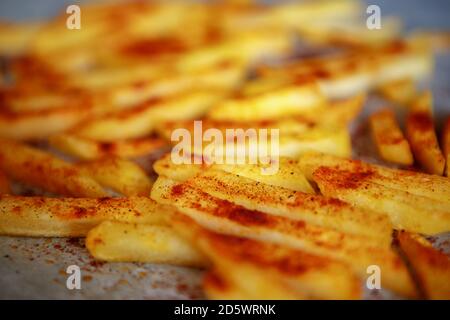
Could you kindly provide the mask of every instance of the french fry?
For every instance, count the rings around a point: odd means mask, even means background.
[[[240,128],[245,130],[251,128],[280,129],[280,135],[291,134],[302,134],[313,128],[320,128],[335,127],[337,123],[343,126],[350,123],[360,112],[366,95],[358,95],[350,98],[331,102],[329,106],[319,108],[310,112],[306,112],[299,116],[259,121],[250,121],[242,122],[226,121],[218,119],[211,119],[207,118],[202,120],[202,127],[204,131],[210,128],[215,128],[220,130],[225,134],[227,129],[236,129]],[[171,140],[171,135],[174,129],[181,128],[186,128],[192,135],[194,131],[194,121],[189,120],[185,121],[175,121],[165,122],[157,126],[156,131],[167,140]]]
[[[11,192],[10,188],[10,184],[8,180],[8,179],[4,173],[0,170],[0,194],[8,194]]]
[[[401,106],[406,106],[410,103],[413,98],[417,96],[417,92],[415,82],[410,78],[406,78],[390,82],[384,83],[378,87],[378,90],[382,96],[392,102],[397,104]]]
[[[112,198],[59,198],[29,197],[2,195],[0,199],[0,231],[1,235],[44,237],[81,237],[86,235],[89,230],[105,220],[114,220],[137,223],[143,223],[163,225],[167,225],[173,210],[169,207],[161,206],[146,197]]]
[[[29,43],[32,38],[36,33],[39,30],[40,26],[38,23],[14,24],[8,23],[0,23],[0,51],[2,56],[9,55],[16,55],[22,53]]]
[[[394,114],[390,109],[384,109],[371,115],[370,120],[369,120],[373,138],[377,146],[380,156],[386,161],[404,165],[412,165],[414,161],[408,142],[404,137],[399,127]]]
[[[294,86],[286,88],[282,88],[268,93],[242,99],[226,100],[212,108],[208,114],[211,119],[229,120],[242,122],[260,120],[264,120],[282,117],[300,115],[307,110],[314,109],[325,105],[326,101],[319,88],[316,84],[312,83],[301,86]]]
[[[180,57],[175,66],[177,70],[184,72],[189,72],[199,70],[228,61],[241,61],[246,63],[257,60],[267,55],[276,56],[281,56],[288,54],[292,51],[292,43],[290,42],[285,30],[275,29],[270,30],[264,28],[262,29],[250,29],[238,34],[234,37],[219,43],[214,44],[191,51]]]
[[[150,138],[145,138],[125,140],[121,140],[109,142],[101,142],[89,139],[86,139],[73,134],[59,134],[49,138],[49,142],[52,147],[71,156],[84,160],[91,160],[103,158],[107,156],[116,156],[124,158],[130,158],[142,156],[163,148],[166,146],[166,142],[162,139],[149,137]]]
[[[352,152],[351,139],[347,128],[341,127],[342,128],[328,129],[324,129],[320,128],[314,129],[299,135],[290,135],[280,136],[279,147],[279,152],[281,157],[290,157],[294,158],[299,156],[304,153],[313,151],[326,153],[332,155],[343,157],[350,157]]]
[[[91,105],[88,103],[75,106],[60,108],[55,108],[48,110],[33,111],[20,113],[13,113],[6,111],[0,112],[0,137],[22,140],[34,140],[46,138],[52,135],[66,131],[95,115],[98,114],[97,107]]]
[[[76,129],[76,134],[82,137],[105,142],[110,142],[119,139],[126,139],[142,137],[151,133],[155,128],[157,123],[168,119],[175,120],[188,119],[201,116],[213,103],[220,99],[224,92],[221,90],[205,90],[201,91],[195,91],[166,98],[161,101],[156,98],[144,103],[137,107],[124,110],[112,115],[83,124],[80,128]]]
[[[261,272],[253,273],[248,279],[247,285],[243,286],[241,281],[234,281],[233,276],[228,272],[219,272],[216,268],[207,272],[203,279],[203,289],[208,299],[217,300],[307,300],[312,298],[305,294],[300,292],[293,292],[282,283],[278,283],[279,279],[274,279],[271,277],[260,277],[262,276]]]
[[[363,173],[367,181],[397,190],[432,199],[450,205],[450,181],[444,177],[403,170],[392,169],[367,163],[360,161],[341,158],[330,155],[315,153],[309,153],[301,156],[298,163],[302,171],[309,181],[314,181],[313,175],[314,171],[321,167],[330,167],[334,169],[357,173]]]
[[[295,158],[304,153],[312,151],[323,152],[337,156],[348,157],[351,155],[351,141],[348,129],[343,126],[338,128],[315,128],[300,134],[295,134],[279,135],[279,132],[270,130],[267,135],[267,142],[264,146],[268,156],[273,158],[278,157],[288,157]],[[199,144],[194,143],[191,139],[190,152],[197,157],[201,158],[206,164],[225,162],[229,158],[236,158],[242,160],[258,155],[259,149],[261,147],[260,140],[254,130],[235,130],[225,136],[225,143],[219,144],[203,141]]]
[[[445,123],[445,125],[442,134],[442,143],[444,156],[446,161],[446,165],[445,174],[448,177],[450,177],[450,117],[448,117]]]
[[[416,159],[425,171],[431,174],[442,175],[444,171],[445,164],[445,160],[439,147],[432,118],[432,100],[431,93],[428,91],[419,96],[412,106],[406,121],[406,135],[414,155]]]
[[[314,172],[313,176],[321,191],[325,195],[335,197],[365,209],[376,211],[387,214],[391,218],[394,228],[408,231],[421,233],[430,235],[450,231],[450,205],[444,201],[440,201],[410,193],[406,191],[390,188],[381,184],[371,182],[371,181],[365,177],[370,177],[371,172],[361,172],[345,171],[327,167],[322,167]]]
[[[242,63],[235,63],[231,62],[226,64],[214,65],[204,70],[198,70],[194,72],[184,73],[175,72],[169,75],[161,74],[150,82],[147,78],[117,87],[117,86],[107,91],[110,96],[113,103],[123,109],[127,108],[153,98],[161,98],[173,96],[184,92],[200,90],[206,88],[217,91],[227,91],[235,88],[236,85],[240,83],[245,74],[245,69]]]
[[[108,195],[103,189],[95,180],[88,176],[83,174],[81,170],[74,165],[65,162],[48,153],[28,146],[18,142],[8,140],[0,139],[0,168],[9,176],[13,179],[20,181],[35,187],[39,187],[54,193],[67,196],[82,197],[104,197]]]
[[[399,41],[395,40],[384,45],[365,50],[355,51],[351,50],[338,53],[332,56],[307,59],[303,59],[277,67],[265,66],[258,68],[257,73],[264,78],[288,78],[284,83],[291,83],[299,80],[304,81],[314,79],[318,82],[325,96],[330,99],[335,99],[347,97],[363,92],[367,92],[380,85],[401,79],[409,78],[414,80],[421,79],[430,75],[433,69],[433,58],[429,50],[423,48],[410,41]],[[367,65],[367,59],[370,59],[371,63]]]
[[[432,247],[432,245],[424,238],[419,235],[412,234],[407,232],[399,232],[398,237],[400,248],[406,256],[415,272],[418,281],[421,288],[424,292],[427,298],[432,299],[439,299],[446,300],[450,299],[450,258],[445,254]]]
[[[314,43],[322,44],[333,43],[338,46],[363,47],[379,47],[400,38],[401,34],[402,24],[400,20],[396,17],[388,17],[384,17],[383,28],[372,30],[368,29],[366,24],[362,23],[355,19],[351,20],[346,19],[342,20],[327,19],[312,21],[308,24],[303,24],[297,28],[301,37]]]
[[[182,238],[171,228],[167,226],[145,224],[141,224],[113,221],[105,221],[100,224],[89,231],[86,238],[86,247],[94,258],[105,261],[135,262],[156,263],[195,267],[204,267],[208,265],[208,261],[201,253]]]
[[[181,212],[194,220],[200,225],[212,231],[257,240],[283,245],[321,256],[332,258],[347,264],[362,278],[367,276],[367,267],[374,264],[378,265],[383,273],[382,286],[409,297],[415,296],[416,292],[406,268],[397,255],[390,248],[369,245],[365,237],[341,233],[331,229],[316,226],[303,221],[288,219],[284,217],[269,215],[257,211],[253,211],[210,196],[200,190],[184,185],[163,177],[159,177],[153,186],[151,197],[159,203],[173,205]]]
[[[343,232],[367,237],[366,243],[375,240],[379,245],[384,244],[389,246],[391,241],[392,227],[388,217],[372,211],[360,210],[336,199],[294,191],[280,187],[276,187],[227,173],[213,170],[209,170],[188,180],[185,184],[203,191],[215,197],[244,207],[250,210],[255,210],[274,215],[286,217],[295,220],[300,220],[323,227],[337,230]]]
[[[279,186],[287,189],[300,191],[308,193],[314,193],[314,190],[300,171],[296,161],[290,158],[283,157],[279,159],[278,168],[278,172],[275,174],[264,175],[261,173],[264,166],[247,164],[239,165],[213,164],[211,168],[234,174],[254,180],[263,183],[275,186]],[[172,162],[170,154],[166,154],[154,163],[154,170],[159,175],[166,176],[173,180],[183,182],[193,177],[202,171],[208,169],[208,166],[204,164],[176,164]]]
[[[295,296],[291,294],[287,294],[284,290],[277,290],[277,288],[271,288],[270,290],[259,290],[256,292],[247,292],[237,283],[228,278],[228,273],[223,274],[214,269],[209,271],[203,276],[202,288],[208,299],[215,300],[236,300],[255,299],[259,300],[272,299],[276,300],[278,299],[283,300],[296,299],[300,299],[299,296]],[[306,299],[305,295],[302,299]],[[258,285],[257,289],[259,289]]]
[[[109,188],[126,196],[148,196],[150,193],[152,182],[144,170],[135,163],[131,161],[115,157],[109,157],[87,162],[78,163],[77,166],[85,174],[92,177],[104,187]]]
[[[275,166],[275,164],[265,165],[257,164],[259,165],[246,164],[240,165],[220,164],[216,164],[212,166],[213,169],[220,170],[254,180],[263,183],[274,186],[277,186],[296,191],[299,191],[307,193],[313,193],[315,192],[297,165],[297,161],[290,158],[278,158],[277,169],[273,174],[262,173],[270,166]]]
[[[346,265],[328,258],[321,257],[301,251],[278,245],[248,239],[213,233],[198,227],[192,220],[188,220],[181,225],[181,234],[188,237],[214,264],[214,269],[240,287],[245,293],[250,294],[246,299],[257,296],[266,298],[273,297],[296,299],[308,297],[326,299],[355,299],[361,296],[360,281]],[[180,222],[176,220],[175,229],[180,230]],[[273,287],[275,294],[271,291]]]
[[[449,50],[450,46],[450,35],[448,31],[442,30],[441,31],[435,30],[419,30],[413,32],[410,37],[417,41],[421,43],[426,47],[431,48],[439,53],[445,53]]]
[[[182,182],[194,176],[198,173],[203,169],[206,169],[206,165],[202,164],[177,164],[172,161],[170,153],[167,153],[153,164],[153,169],[158,175],[167,177],[173,180]]]

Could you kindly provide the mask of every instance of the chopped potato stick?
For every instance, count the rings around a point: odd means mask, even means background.
[[[112,198],[55,198],[14,196],[2,195],[0,199],[0,233],[4,235],[23,236],[68,237],[78,237],[85,236],[89,230],[105,220],[116,220],[136,223],[161,224],[167,224],[173,211],[170,207],[162,206],[146,197]]]
[[[228,173],[213,170],[209,170],[187,181],[186,184],[194,187],[220,199],[245,207],[251,210],[256,210],[270,214],[282,216],[296,220],[302,220],[320,226],[337,230],[343,232],[367,237],[371,240],[375,240],[380,244],[390,245],[391,241],[392,227],[388,217],[372,211],[359,209],[339,200],[318,195],[312,195],[294,191],[257,182],[243,177]]]
[[[374,264],[379,265],[383,273],[382,281],[382,287],[386,287],[406,296],[416,296],[415,289],[406,268],[397,254],[385,246],[374,246],[372,241],[368,241],[368,238],[344,233],[310,224],[300,220],[295,220],[284,217],[265,214],[261,212],[248,209],[211,196],[199,190],[166,178],[159,177],[152,188],[152,196],[158,203],[173,205],[181,212],[194,220],[203,227],[216,232],[284,245],[310,253],[331,258],[346,263],[361,277],[367,277],[367,267]]]
[[[444,128],[442,134],[442,141],[443,151],[446,162],[446,168],[445,173],[447,177],[450,177],[450,118],[449,116],[446,120]]]
[[[201,250],[213,263],[214,269],[227,276],[233,283],[237,283],[246,292],[254,294],[246,299],[259,295],[264,298],[272,295],[272,287],[276,293],[291,299],[308,297],[319,299],[355,299],[361,296],[360,281],[346,265],[325,257],[321,257],[280,245],[266,243],[249,239],[214,233],[198,227],[195,222],[190,219],[180,223],[176,221],[175,228],[181,230],[181,234],[185,236]]]
[[[432,98],[430,92],[425,92],[414,102],[408,115],[406,122],[406,134],[412,150],[416,159],[426,172],[431,174],[442,175],[444,171],[445,164],[445,160],[439,147],[439,144],[436,135],[432,117]]]
[[[244,122],[248,121],[263,120],[291,116],[300,115],[306,111],[324,106],[326,101],[319,88],[316,84],[311,83],[300,86],[294,86],[280,89],[263,94],[240,99],[226,100],[212,108],[208,114],[209,117],[213,119],[228,120]]]
[[[406,232],[398,232],[398,238],[400,247],[414,270],[417,280],[426,297],[430,299],[450,299],[450,257],[434,248],[426,239],[419,235]]]
[[[403,190],[393,189],[383,185],[370,181],[371,172],[359,172],[339,170],[331,167],[321,167],[314,172],[313,176],[321,191],[325,195],[335,197],[348,202],[365,209],[376,211],[387,214],[391,218],[394,228],[398,229],[402,229],[413,232],[417,232],[430,235],[450,231],[450,204],[422,196],[416,195]]]
[[[9,176],[13,179],[20,181],[35,187],[39,187],[50,192],[67,196],[82,197],[103,197],[108,195],[105,190],[92,178],[86,175],[78,168],[74,165],[63,161],[49,153],[28,146],[18,142],[0,139],[0,168]]]
[[[163,139],[159,138],[148,137],[126,140],[120,140],[108,142],[101,142],[90,139],[86,139],[73,134],[59,134],[49,138],[49,142],[52,147],[71,156],[84,160],[91,160],[98,159],[109,156],[116,156],[124,158],[132,158],[150,154],[157,150],[163,149],[167,144]]]
[[[141,137],[145,136],[151,133],[158,123],[165,120],[177,120],[194,118],[202,115],[212,104],[220,99],[224,95],[224,91],[206,90],[200,91],[195,91],[167,98],[160,99],[155,98],[143,103],[137,107],[121,111],[118,113],[100,119],[96,119],[89,122],[76,129],[76,133],[82,137],[100,141],[109,142],[119,139],[125,139]]]
[[[356,174],[363,173],[365,180],[387,187],[432,199],[450,205],[450,181],[443,177],[410,171],[386,168],[381,166],[374,165],[357,160],[353,160],[341,158],[330,155],[315,153],[309,153],[301,156],[298,163],[302,171],[310,181],[314,181],[313,172],[322,166],[345,171],[352,172]]]
[[[114,157],[109,157],[77,164],[77,167],[81,169],[83,173],[92,177],[103,186],[109,188],[126,196],[147,196],[150,194],[152,183],[150,179],[142,168],[132,161]]]
[[[156,263],[195,267],[203,267],[208,265],[208,262],[202,254],[177,234],[171,227],[158,225],[141,224],[112,221],[104,221],[99,225],[90,230],[86,238],[86,247],[94,258],[105,261],[135,262]]]
[[[8,179],[4,173],[0,170],[0,194],[8,194],[11,192],[10,187],[10,183],[8,180]]]
[[[373,138],[377,146],[380,156],[386,161],[404,165],[412,165],[414,161],[408,142],[404,137],[395,118],[394,112],[386,108],[371,115],[369,120]]]
[[[413,98],[417,96],[416,84],[411,78],[406,78],[390,82],[385,83],[378,87],[378,90],[384,98],[388,99],[388,100],[401,106],[405,106],[409,104]]]

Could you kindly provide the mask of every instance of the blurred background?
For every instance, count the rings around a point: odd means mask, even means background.
[[[447,18],[450,11],[450,1],[446,0],[364,0],[368,5],[373,4],[379,5],[382,11],[382,15],[393,15],[403,17],[406,29],[410,29],[418,26],[430,28],[450,28],[450,19]],[[3,20],[16,20],[37,19],[54,15],[62,10],[68,5],[83,2],[75,0],[0,0],[0,18]],[[269,3],[276,1],[265,0]]]

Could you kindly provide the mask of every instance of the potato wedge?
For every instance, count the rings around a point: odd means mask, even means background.
[[[253,97],[248,97],[241,99],[226,100],[212,108],[207,115],[212,119],[236,121],[241,122],[272,119],[276,118],[300,115],[307,110],[318,108],[326,105],[326,100],[322,94],[317,84],[311,83],[301,86],[295,86],[283,88]]]
[[[394,189],[429,198],[450,205],[450,181],[444,177],[403,170],[392,169],[355,160],[346,159],[324,154],[314,153],[309,153],[301,156],[298,163],[302,171],[310,181],[314,181],[313,174],[315,170],[322,166],[340,170],[358,173],[365,173],[365,180]]]
[[[150,137],[146,138],[113,141],[111,142],[101,142],[89,139],[86,139],[73,134],[59,134],[49,138],[49,142],[52,147],[68,155],[84,160],[92,160],[102,158],[108,156],[116,156],[124,158],[131,158],[146,155],[163,148],[167,145],[163,139]]]
[[[430,235],[450,231],[450,204],[422,196],[417,195],[404,191],[390,188],[381,184],[371,182],[367,177],[370,177],[371,172],[362,172],[344,171],[329,167],[321,167],[314,172],[313,176],[321,191],[325,195],[338,198],[365,209],[376,211],[387,214],[390,217],[395,229],[421,233]]]
[[[294,220],[279,216],[268,215],[261,212],[249,210],[241,206],[234,205],[226,201],[215,198],[199,190],[159,176],[152,189],[152,198],[160,203],[175,206],[179,211],[188,216],[204,227],[215,232],[253,239],[287,246],[317,255],[331,258],[348,264],[353,271],[363,278],[367,276],[367,267],[374,264],[378,265],[383,272],[382,286],[409,297],[415,296],[416,292],[406,268],[395,252],[385,246],[375,246],[368,244],[367,238],[338,232],[334,230],[313,225],[300,220]]]
[[[379,153],[382,159],[386,160],[386,161],[403,165],[412,165],[414,161],[408,141],[404,137],[395,118],[393,111],[386,108],[371,115],[369,121],[372,133],[372,136],[375,141]]]
[[[81,237],[86,235],[89,230],[105,220],[116,220],[136,223],[167,224],[173,211],[170,207],[161,206],[150,199],[146,197],[112,198],[55,198],[14,196],[2,195],[0,199],[0,234],[16,236],[69,237]]]
[[[103,197],[108,195],[98,183],[93,179],[85,174],[78,168],[74,165],[65,162],[48,153],[15,141],[0,139],[0,168],[11,178],[25,183],[35,187],[39,187],[54,193],[67,196],[82,197]]]
[[[109,157],[91,161],[78,163],[77,166],[85,174],[92,177],[102,185],[103,187],[110,188],[119,193],[126,196],[148,196],[151,190],[152,182],[143,169],[138,165],[132,161],[115,157]]]
[[[418,281],[427,298],[432,299],[450,300],[450,259],[448,256],[434,248],[432,246],[426,239],[419,235],[413,234],[406,232],[398,232],[398,238],[399,244],[401,249],[406,256],[415,272]]]
[[[209,265],[208,261],[201,253],[182,238],[170,227],[166,226],[146,224],[142,224],[114,221],[105,221],[100,224],[89,231],[86,238],[86,247],[94,258],[104,261],[125,262],[137,262],[167,264],[194,267],[204,267]]]
[[[432,117],[432,98],[430,92],[426,92],[418,97],[411,107],[411,110],[407,117],[406,124],[406,135],[414,155],[419,164],[420,164],[427,173],[439,175],[444,175],[445,160],[439,147],[439,144],[436,135]]]
[[[374,241],[376,244],[389,246],[391,242],[392,226],[388,218],[379,213],[357,209],[344,202],[331,198],[327,198],[320,195],[312,195],[262,183],[228,173],[213,170],[209,170],[188,180],[185,184],[191,186],[220,199],[242,206],[250,210],[255,210],[274,215],[286,217],[295,220],[301,220],[312,224],[350,234],[360,235],[368,238],[366,242]]]
[[[214,266],[214,270],[218,271],[240,287],[247,294],[252,293],[247,299],[259,295],[263,297],[303,298],[306,296],[313,299],[356,299],[361,297],[360,281],[346,265],[336,261],[279,245],[210,232],[195,225],[195,222],[189,219],[181,227],[181,234],[187,236],[189,240],[197,246],[206,256],[210,258]],[[175,229],[180,230],[180,222],[175,222]]]
[[[445,123],[445,125],[442,134],[442,146],[444,155],[446,162],[445,176],[450,177],[450,117],[448,117]]]
[[[8,194],[11,192],[10,188],[10,184],[7,177],[6,176],[1,170],[0,173],[0,194]]]

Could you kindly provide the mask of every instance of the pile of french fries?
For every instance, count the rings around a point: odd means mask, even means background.
[[[1,74],[0,139],[0,234],[14,236],[59,237],[86,237],[86,247],[96,260],[160,263],[207,269],[203,285],[206,296],[213,299],[361,299],[370,265],[381,269],[381,287],[407,298],[450,299],[450,258],[433,247],[426,237],[450,231],[450,179],[441,176],[450,169],[450,119],[444,127],[441,150],[433,123],[431,93],[417,94],[416,84],[432,75],[434,59],[430,45],[438,36],[423,34],[402,38],[400,20],[388,17],[382,29],[368,31],[362,18],[363,8],[357,0],[322,0],[266,6],[244,1],[225,1],[212,4],[181,2],[112,2],[82,6],[81,30],[67,30],[64,13],[48,22],[0,25],[0,55],[9,61]],[[260,174],[265,164],[175,164],[171,159],[172,131],[183,127],[193,134],[195,120],[201,120],[203,129],[279,129],[279,171],[273,175]],[[375,142],[384,160],[407,166],[417,161],[426,173],[394,169],[353,160],[349,125],[360,115],[367,95],[375,92],[409,109],[405,137],[390,107],[372,115],[369,120]],[[21,195],[20,185],[33,189],[33,195]],[[202,149],[193,148],[191,156],[203,158]],[[150,170],[140,165],[156,158]]]

